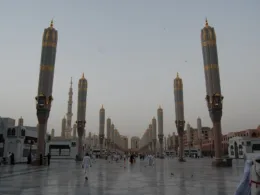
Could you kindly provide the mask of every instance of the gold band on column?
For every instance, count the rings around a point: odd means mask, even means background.
[[[41,65],[40,68],[40,70],[45,71],[54,71],[54,65]]]
[[[219,69],[218,64],[208,64],[210,65],[205,65],[204,68],[206,70],[218,69],[218,67]]]
[[[202,44],[203,47],[208,46],[215,46],[216,44],[216,40],[210,40],[206,41],[203,41]]]
[[[45,41],[42,43],[42,47],[56,47],[57,45],[57,43],[53,42]]]

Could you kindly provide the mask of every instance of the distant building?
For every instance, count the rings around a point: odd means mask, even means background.
[[[61,137],[55,137],[52,139],[47,141],[46,146],[46,152],[51,154],[52,159],[75,159],[75,158],[77,154],[77,141],[72,139],[65,139]]]
[[[190,126],[190,147],[188,147],[187,130],[184,131],[183,142],[184,140],[184,150],[188,153],[187,151],[196,151],[196,153],[199,153],[205,156],[208,156],[213,155],[214,157],[214,135],[211,127],[201,127],[201,134],[199,135],[198,129],[194,128]],[[235,132],[231,132],[225,135],[222,135],[222,146],[223,155],[228,155],[230,149],[229,143],[230,145],[229,140],[235,137],[241,137],[244,139],[249,139],[260,138],[260,125],[255,129],[248,129]],[[179,144],[178,135],[174,133],[173,135],[169,135],[166,137],[164,137],[164,150],[167,151],[173,151],[177,152],[179,147]],[[140,141],[141,147],[138,149],[142,148],[145,151],[149,151],[149,148],[144,148],[146,143],[148,143],[147,138],[147,132],[145,132]],[[131,139],[131,150],[134,146],[134,142],[132,142],[133,138],[137,139],[139,137],[134,137]],[[158,145],[158,139],[157,142],[157,151],[159,150]]]
[[[23,126],[14,126],[12,127],[8,127],[5,132],[4,135],[5,142],[4,147],[3,157],[7,157],[9,152],[14,153],[16,163],[26,162],[30,151],[32,155],[36,155],[37,143],[37,127]]]
[[[126,150],[128,150],[128,137],[126,136],[121,136],[123,149]]]
[[[235,159],[243,159],[246,154],[247,158],[251,154],[260,152],[260,140],[259,138],[245,137],[234,137],[229,139],[229,143],[228,152],[229,157]]]
[[[140,145],[140,138],[135,136],[131,138],[131,150],[134,151],[138,151],[140,146],[139,143]]]
[[[27,162],[27,158],[30,152],[34,157],[36,155],[38,130],[37,126],[28,126],[24,125],[24,121],[22,117],[18,120],[18,124],[19,125],[15,126],[15,119],[9,118],[1,118],[0,116],[0,157],[7,157],[9,152],[14,153],[16,163],[20,163]],[[45,141],[49,139],[46,133]]]

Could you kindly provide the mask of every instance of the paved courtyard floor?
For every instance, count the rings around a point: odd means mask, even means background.
[[[98,160],[93,165],[90,172],[88,181],[85,181],[83,171],[79,162],[65,160],[55,161],[51,161],[51,167],[33,167],[26,165],[5,166],[0,168],[0,195],[92,195],[169,195],[232,195],[238,184],[243,170],[243,161],[233,161],[233,168],[217,168],[211,167],[211,159],[189,159],[184,163],[180,163],[175,159],[157,159],[155,166],[151,167],[147,166],[147,161],[138,161],[133,165],[127,164],[125,169],[122,162],[116,163],[114,162],[111,164],[104,160]]]

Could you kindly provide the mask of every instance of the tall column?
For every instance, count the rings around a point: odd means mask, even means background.
[[[111,130],[111,119],[109,118],[107,118],[107,147],[108,153],[110,153],[110,149],[111,135],[110,128]]]
[[[156,156],[156,144],[157,138],[156,125],[156,121],[155,117],[153,117],[152,122],[152,134],[153,148],[154,155]]]
[[[164,158],[163,153],[163,140],[164,136],[163,131],[163,110],[160,105],[158,109],[157,108],[157,113],[158,129],[158,136],[160,147],[160,158]]]
[[[89,132],[89,137],[88,135],[89,139],[89,149],[91,152],[93,145],[93,138],[91,132]]]
[[[189,153],[190,156],[191,142],[191,132],[190,125],[191,124],[187,123],[187,128],[186,126],[187,130],[186,128],[187,141]]]
[[[118,139],[118,131],[115,127],[114,129],[114,134],[113,132],[114,140],[114,151],[116,152],[117,151]]]
[[[200,118],[199,116],[197,120],[197,124],[198,138],[200,152],[200,156],[202,156],[202,123]]]
[[[38,123],[38,128],[37,151],[37,160],[32,164],[38,165],[42,165],[42,159],[39,158],[45,155],[45,139],[47,123],[49,115],[51,108],[51,104],[53,99],[52,94],[53,83],[55,63],[58,34],[57,30],[53,26],[53,21],[51,21],[50,27],[44,30],[42,42],[42,49],[40,65],[40,69],[38,89],[38,93],[36,97],[36,104]]]
[[[149,134],[148,132],[149,136],[149,152],[152,153],[153,151],[153,144],[152,131],[152,124],[149,124],[148,130]]]
[[[214,28],[209,26],[207,19],[204,27],[201,31],[201,40],[203,57],[204,67],[206,86],[206,99],[210,117],[212,121],[213,125],[214,142],[215,156],[215,160],[212,165],[220,166],[222,163],[222,149],[221,145],[222,141],[221,122],[222,114],[223,97],[221,93],[220,76],[219,72],[218,57],[216,40],[216,36]]]
[[[146,135],[145,133],[146,139],[146,152],[149,153],[150,152],[149,148],[150,150],[150,141],[149,128],[146,129]]]
[[[111,140],[110,143],[110,147],[111,151],[114,151],[115,141],[115,127],[113,123],[111,125],[110,132],[110,136]]]
[[[86,118],[86,113],[87,95],[87,91],[88,85],[87,81],[84,76],[84,74],[83,72],[82,78],[79,80],[78,85],[78,100],[77,115],[77,119],[76,124],[77,122],[78,141],[78,149],[77,160],[81,161],[83,156],[82,154],[83,152],[83,147],[82,138],[85,130]]]
[[[103,147],[104,137],[105,121],[105,109],[103,108],[103,104],[102,106],[99,113],[99,138],[100,152],[100,156],[103,157]]]
[[[183,93],[183,85],[182,81],[177,72],[177,76],[174,80],[174,90],[175,108],[175,112],[176,118],[175,122],[179,137],[179,160],[180,162],[184,162],[184,146],[183,139],[185,122],[184,117],[184,112]]]

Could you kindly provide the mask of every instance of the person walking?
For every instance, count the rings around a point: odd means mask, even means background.
[[[11,165],[14,165],[15,163],[15,158],[14,153],[11,153]]]
[[[87,152],[83,159],[82,164],[82,168],[84,168],[85,179],[88,180],[89,172],[89,167],[91,167],[92,166],[91,159],[88,153]]]
[[[48,166],[50,165],[50,161],[51,157],[50,153],[47,154]]]
[[[124,153],[123,157],[124,163],[124,168],[126,168],[126,155]]]

